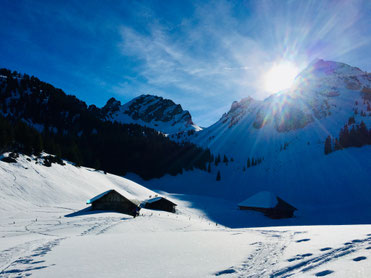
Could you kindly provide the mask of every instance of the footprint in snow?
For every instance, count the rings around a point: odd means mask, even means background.
[[[368,247],[364,249],[369,250],[371,249],[371,247]]]
[[[324,270],[326,271],[322,271],[315,274],[316,277],[322,277],[330,274],[334,272],[335,271],[329,270]]]
[[[226,274],[231,274],[236,272],[237,271],[232,268],[231,268],[229,269],[228,269],[221,271],[215,273],[215,276],[218,276]]]
[[[352,243],[358,243],[363,241],[359,239],[354,239],[356,240],[352,240]]]
[[[330,247],[324,247],[326,248],[321,248],[320,251],[327,251],[333,249]]]
[[[352,260],[356,262],[361,261],[367,259],[367,257],[363,256],[359,256],[361,257],[357,257]]]
[[[308,238],[304,238],[306,239],[301,239],[296,241],[297,243],[309,241],[311,240]]]

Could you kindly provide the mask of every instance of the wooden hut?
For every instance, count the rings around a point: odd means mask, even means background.
[[[294,216],[294,211],[297,209],[283,200],[279,197],[270,192],[263,191],[254,195],[242,202],[238,204],[239,208],[242,210],[250,210],[262,212],[266,216],[274,219],[285,218],[289,218]]]
[[[174,203],[163,197],[154,197],[156,198],[149,199],[143,202],[141,205],[142,208],[157,210],[167,211],[170,212],[175,213],[175,207],[178,206]]]
[[[86,204],[91,204],[93,210],[103,210],[114,211],[134,216],[134,217],[138,215],[140,208],[136,202],[125,197],[123,195],[112,189],[102,193],[87,201]]]

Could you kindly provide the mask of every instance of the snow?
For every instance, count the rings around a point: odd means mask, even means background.
[[[193,123],[188,121],[187,114],[188,112],[182,110],[180,113],[173,115],[169,121],[155,120],[155,116],[151,121],[147,122],[139,118],[144,115],[147,116],[154,116],[155,112],[163,107],[162,102],[168,101],[156,96],[150,95],[142,95],[137,97],[125,104],[119,106],[119,110],[107,115],[107,119],[113,121],[125,124],[137,124],[152,128],[165,134],[175,134],[188,131],[199,131],[203,129]],[[166,108],[161,114],[162,116],[166,117],[178,107],[174,104]],[[137,118],[134,118],[130,111],[134,108]]]
[[[349,225],[297,226],[301,216],[296,219],[272,220],[256,212],[238,210],[235,202],[213,197],[155,192],[127,179],[87,168],[54,164],[50,168],[41,165],[36,158],[21,155],[15,164],[0,162],[0,277],[9,277],[106,277],[260,277],[311,277],[325,271],[332,271],[332,277],[365,277],[371,270],[369,251],[371,240],[371,225]],[[177,214],[142,209],[139,216],[135,218],[124,214],[99,211],[89,211],[84,204],[86,199],[109,189],[127,192],[140,201],[159,194],[178,204]],[[257,222],[266,227],[253,227]]]
[[[113,191],[114,190],[110,190],[106,191],[96,196],[91,199],[87,200],[86,204],[91,204],[95,201],[98,200],[109,193]]]
[[[160,200],[164,197],[154,197],[156,198],[149,199],[144,201],[144,203],[152,203]]]
[[[278,201],[276,196],[272,193],[267,191],[263,191],[254,195],[249,198],[238,204],[238,206],[252,207],[269,208],[273,208],[277,205]]]
[[[20,156],[17,163],[11,164],[0,161],[0,273],[1,277],[122,277],[313,277],[368,277],[371,272],[370,254],[371,240],[371,181],[370,177],[371,147],[351,148],[324,155],[324,140],[328,135],[337,136],[341,128],[353,114],[358,125],[363,120],[370,128],[371,118],[354,114],[355,100],[360,111],[366,107],[357,87],[370,87],[370,80],[358,69],[339,63],[321,61],[321,67],[304,71],[298,80],[295,88],[259,101],[248,98],[233,104],[230,111],[212,126],[186,138],[202,146],[210,147],[214,154],[225,154],[235,159],[227,164],[211,165],[211,173],[199,170],[187,171],[180,175],[145,181],[130,173],[125,178],[83,167],[76,167],[69,163],[64,166],[56,164],[46,168],[37,157]],[[87,199],[112,189],[144,202],[153,196],[160,195],[177,204],[177,213],[142,209],[136,218],[118,213],[90,210],[85,204]],[[238,205],[247,198],[247,203],[273,207],[273,195],[272,191],[298,209],[293,219],[269,219],[259,212],[238,210]],[[298,110],[313,118],[305,126],[283,132],[277,130],[277,124],[284,120],[285,113]],[[247,157],[265,157],[260,165],[246,168]],[[254,122],[261,114],[263,127],[255,128]],[[217,171],[221,171],[221,181],[216,181]],[[150,122],[161,129],[163,123]],[[157,98],[149,97],[146,106]],[[305,78],[314,82],[303,84]],[[252,196],[263,190],[268,192]],[[355,83],[349,86],[349,80]]]

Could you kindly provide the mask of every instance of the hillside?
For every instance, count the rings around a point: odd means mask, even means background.
[[[74,96],[65,94],[62,90],[40,80],[36,77],[18,73],[5,69],[0,69],[0,152],[15,150],[28,154],[38,153],[43,150],[69,160],[77,164],[91,167],[122,175],[128,172],[133,172],[146,179],[160,177],[166,173],[176,175],[184,170],[196,168],[201,169],[206,169],[206,164],[211,158],[210,152],[200,148],[191,143],[181,144],[176,143],[154,129],[136,124],[123,124],[102,119],[104,110],[92,105],[88,107],[85,103]]]

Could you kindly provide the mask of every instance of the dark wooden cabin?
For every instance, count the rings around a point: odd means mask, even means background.
[[[241,210],[251,210],[261,212],[266,216],[275,219],[286,218],[290,218],[294,216],[294,213],[297,209],[279,197],[270,192],[264,191],[256,194],[244,201],[238,204],[238,205]]]
[[[93,210],[105,210],[118,212],[134,216],[134,217],[138,215],[140,208],[134,201],[128,199],[116,191],[114,190],[109,190],[102,193],[87,201],[87,204],[91,204]]]
[[[156,198],[149,199],[143,202],[141,205],[142,208],[157,210],[160,210],[175,213],[175,207],[178,206],[174,203],[163,197],[154,197]]]

